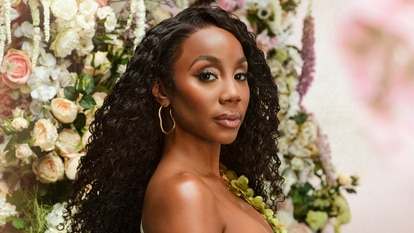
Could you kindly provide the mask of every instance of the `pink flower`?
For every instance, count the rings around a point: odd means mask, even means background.
[[[18,88],[26,83],[30,76],[31,72],[31,64],[29,56],[25,53],[23,51],[14,49],[10,49],[4,57],[0,71],[3,82],[12,88]]]
[[[232,11],[238,6],[238,2],[233,0],[218,0],[216,3],[217,7],[218,6],[222,9],[228,11]]]
[[[103,7],[108,5],[108,0],[94,0],[97,4],[98,2],[99,7]]]
[[[267,30],[263,30],[260,34],[257,35],[256,40],[256,41],[259,46],[263,51],[265,54],[269,52],[271,50],[275,48],[278,42],[278,41],[277,37],[270,37]]]

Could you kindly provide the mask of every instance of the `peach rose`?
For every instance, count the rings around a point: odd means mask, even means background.
[[[53,183],[64,178],[64,165],[62,160],[55,152],[51,152],[46,155],[40,158],[35,160],[32,165],[32,170],[33,172],[36,176],[39,181],[43,183]]]
[[[31,73],[31,64],[29,56],[23,51],[14,49],[10,49],[4,57],[0,71],[2,78],[3,82],[12,88],[16,89],[25,84],[29,78]]]
[[[65,123],[71,123],[76,119],[77,115],[77,110],[78,112],[77,106],[74,102],[63,98],[56,98],[51,101],[51,110],[53,114],[60,122]]]
[[[55,143],[58,137],[58,133],[56,128],[49,119],[40,119],[35,123],[32,133],[31,131],[31,135],[34,140],[34,146],[38,146],[44,151],[49,151],[55,148]]]

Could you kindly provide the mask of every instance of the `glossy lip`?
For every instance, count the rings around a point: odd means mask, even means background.
[[[238,128],[240,125],[242,118],[242,117],[241,113],[237,112],[227,112],[215,118],[214,117],[215,122],[227,128]]]

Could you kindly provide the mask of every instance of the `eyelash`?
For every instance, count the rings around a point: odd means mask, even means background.
[[[206,72],[201,72],[195,75],[199,80],[207,82],[213,81],[214,79],[218,79],[218,75],[213,72],[209,71],[204,71]],[[247,79],[247,73],[237,73],[234,78],[235,80],[242,81],[246,81]],[[210,76],[213,76],[214,78],[213,80]],[[244,77],[241,77],[242,76]]]
[[[201,72],[195,75],[199,80],[207,82],[211,81],[215,79],[218,79],[218,75],[210,71],[205,71]],[[209,76],[214,76],[214,79],[210,79],[212,78]]]

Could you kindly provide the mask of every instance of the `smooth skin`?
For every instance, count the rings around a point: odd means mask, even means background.
[[[169,92],[159,83],[154,85],[152,92],[157,101],[162,105],[171,107],[176,124],[176,128],[172,133],[165,136],[165,143],[162,158],[147,188],[144,203],[142,222],[145,233],[273,233],[272,229],[258,211],[229,191],[219,174],[219,161],[221,144],[229,144],[235,140],[249,102],[250,93],[246,74],[248,65],[239,41],[230,33],[218,27],[210,26],[199,30],[190,36],[182,45],[182,53],[174,65],[175,91]]]

